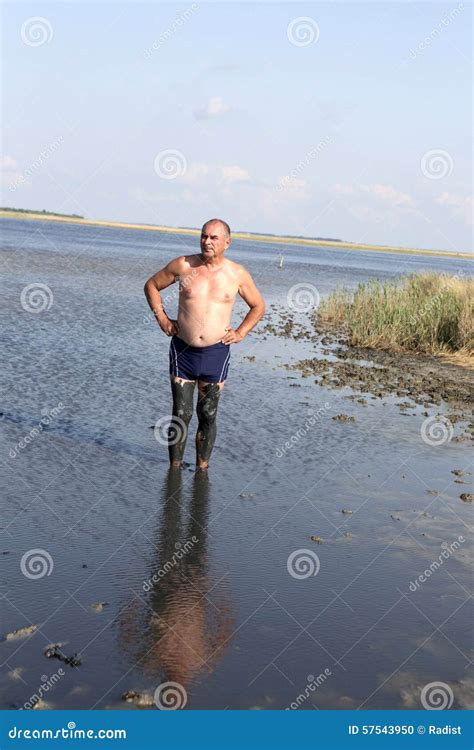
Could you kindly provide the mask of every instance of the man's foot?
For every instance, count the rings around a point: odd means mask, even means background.
[[[196,466],[196,470],[199,471],[207,471],[209,467],[209,464],[207,463],[198,463]]]

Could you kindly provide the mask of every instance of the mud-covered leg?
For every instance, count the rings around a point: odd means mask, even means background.
[[[211,453],[215,442],[216,434],[216,418],[219,399],[225,383],[205,383],[200,381],[198,387],[198,391],[197,414],[199,422],[196,437],[196,464],[201,469],[207,469]]]
[[[189,381],[173,376],[171,378],[171,386],[173,401],[173,406],[172,415],[177,418],[171,422],[168,433],[168,443],[169,457],[171,465],[175,467],[181,467],[188,433],[188,426],[193,413],[193,398],[196,381]]]

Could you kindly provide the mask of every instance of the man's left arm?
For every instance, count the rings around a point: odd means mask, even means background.
[[[240,342],[255,326],[265,313],[265,302],[252,277],[246,269],[242,269],[242,275],[240,281],[238,292],[250,308],[247,314],[242,322],[235,331],[231,328],[228,328],[226,333],[221,342],[227,344]]]

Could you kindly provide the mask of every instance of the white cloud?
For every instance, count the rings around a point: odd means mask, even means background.
[[[31,188],[31,182],[22,174],[19,163],[12,157],[8,155],[2,155],[0,158],[0,175],[2,183],[2,189],[6,189],[8,185],[9,192],[13,193],[22,188]]]
[[[346,195],[350,195],[354,194],[355,191],[353,186],[349,184],[350,185],[345,185],[337,183],[332,188],[333,192],[336,192],[337,194]]]
[[[219,167],[221,175],[225,182],[229,183],[242,182],[249,182],[251,179],[250,175],[247,170],[237,165],[232,165],[228,166],[223,166]]]
[[[365,186],[365,189],[372,194],[379,198],[385,203],[392,207],[404,205],[408,206],[413,205],[413,201],[410,195],[401,192],[389,185],[377,184],[370,186]]]
[[[0,158],[0,168],[3,172],[7,172],[16,171],[19,169],[19,165],[17,161],[12,157],[8,155],[2,155]]]
[[[407,216],[421,216],[411,195],[401,191],[390,185],[380,183],[368,184],[343,184],[337,183],[330,190],[338,195],[349,214],[361,222],[371,223],[376,225],[385,224],[393,228],[398,227]]]
[[[217,96],[211,98],[204,107],[199,108],[195,112],[196,119],[209,119],[218,117],[223,115],[231,110],[231,107],[223,101],[221,97]]]
[[[181,178],[182,181],[193,184],[200,181],[209,174],[210,169],[208,165],[204,163],[200,162],[192,162],[187,165],[187,167],[185,171]]]
[[[381,201],[385,204],[391,207],[406,206],[414,206],[413,198],[408,194],[399,191],[391,185],[386,185],[378,183],[369,185],[338,184],[332,187],[332,191],[340,195],[362,196],[363,193],[373,196]]]
[[[283,193],[286,199],[304,199],[308,197],[308,184],[306,180],[288,175],[285,175],[278,178],[277,185],[277,190],[279,193]]]
[[[443,192],[435,201],[440,205],[447,206],[452,209],[452,215],[459,216],[469,225],[473,225],[474,209],[474,200],[473,196],[465,196],[455,193]]]

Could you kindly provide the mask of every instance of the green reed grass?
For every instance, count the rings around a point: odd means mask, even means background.
[[[346,289],[339,289],[321,302],[316,314],[318,322],[344,328],[348,331],[351,344],[380,349],[417,351],[431,354],[462,351],[468,354],[474,352],[474,327],[473,323],[474,279],[433,273],[407,275],[397,282],[386,282],[382,284],[375,279],[360,285],[353,294]]]

